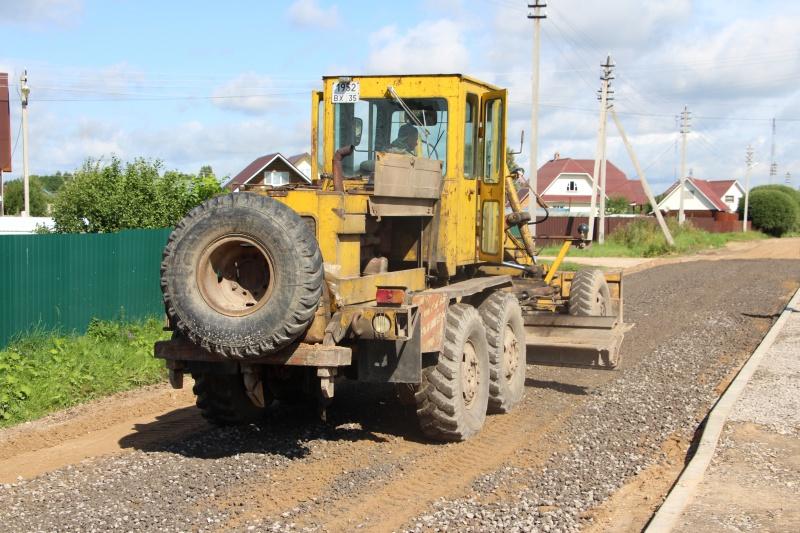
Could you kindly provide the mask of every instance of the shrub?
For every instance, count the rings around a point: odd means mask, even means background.
[[[108,164],[90,160],[57,192],[52,211],[56,231],[62,233],[91,232],[112,232],[132,228],[160,228],[174,225],[192,208],[203,201],[221,192],[221,187],[209,170],[202,176],[187,175],[174,171],[161,172],[161,162],[138,159],[126,164],[114,156]]]
[[[782,190],[783,186],[763,186],[754,188],[750,193],[748,215],[754,226],[771,235],[780,236],[786,233],[800,228],[800,201]],[[743,212],[743,200],[738,211]]]

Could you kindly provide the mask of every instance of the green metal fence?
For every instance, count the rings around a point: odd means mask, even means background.
[[[167,228],[152,230],[130,230],[112,234],[0,235],[0,347],[4,346],[16,335],[36,328],[83,332],[92,318],[107,319],[135,319],[163,313],[159,281],[159,270],[162,251],[171,230]]]

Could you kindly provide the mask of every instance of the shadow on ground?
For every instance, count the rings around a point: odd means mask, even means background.
[[[136,425],[133,432],[119,440],[120,447],[149,452],[166,452],[194,458],[214,459],[245,453],[274,453],[294,458],[308,454],[306,443],[313,440],[386,442],[392,436],[415,442],[426,442],[417,425],[414,409],[400,404],[392,386],[367,384],[344,383],[337,386],[335,402],[328,408],[326,422],[321,421],[313,401],[290,404],[276,402],[267,409],[262,422],[240,426],[218,427],[207,422],[196,407],[178,409],[159,416],[152,422]]]

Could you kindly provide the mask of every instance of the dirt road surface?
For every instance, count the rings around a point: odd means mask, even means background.
[[[327,424],[319,423],[306,408],[276,405],[264,425],[217,429],[206,424],[195,410],[190,392],[157,387],[108,399],[0,433],[0,531],[101,531],[110,529],[156,531],[353,531],[511,531],[640,530],[678,474],[697,426],[728,380],[760,340],[800,280],[800,244],[794,243],[795,259],[696,261],[657,265],[626,277],[626,321],[637,323],[624,342],[622,369],[612,372],[529,366],[524,403],[511,414],[489,417],[481,435],[463,444],[430,444],[422,438],[411,410],[398,404],[390,387],[341,385]]]

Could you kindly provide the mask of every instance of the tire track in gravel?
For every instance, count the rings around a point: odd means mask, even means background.
[[[408,468],[404,468],[389,479],[380,487],[367,493],[358,493],[342,501],[335,502],[335,506],[297,519],[298,527],[319,527],[328,531],[348,531],[356,528],[367,531],[393,531],[438,498],[463,493],[478,473],[497,468],[524,446],[533,447],[539,452],[527,458],[527,463],[533,465],[546,458],[542,437],[552,425],[557,425],[572,412],[567,405],[557,415],[545,420],[542,415],[531,417],[529,412],[521,407],[510,414],[492,417],[478,436],[466,442],[439,446],[423,454]],[[538,435],[531,435],[534,429],[539,429]]]
[[[146,389],[117,394],[3,431],[0,435],[0,483],[9,483],[20,478],[29,478],[92,457],[122,453],[128,448],[146,446],[152,443],[168,441],[208,427],[196,408],[189,378],[188,389],[176,391],[164,385],[151,386]],[[154,424],[166,412],[168,419]],[[152,429],[140,431],[144,426]]]
[[[328,452],[326,457],[316,456],[290,465],[267,481],[261,480],[239,487],[222,498],[222,507],[236,516],[223,525],[222,529],[235,529],[247,524],[263,526],[266,520],[273,528],[276,523],[332,531],[347,531],[357,526],[368,530],[387,531],[398,527],[437,498],[463,493],[480,473],[494,469],[509,461],[531,467],[539,464],[559,444],[546,440],[551,427],[559,425],[580,402],[575,396],[584,385],[577,385],[566,394],[558,380],[561,369],[540,369],[530,366],[529,375],[546,380],[527,379],[552,388],[528,388],[522,404],[510,414],[489,417],[486,425],[478,436],[463,443],[435,444],[422,440],[415,428],[402,437],[378,434],[379,442],[358,441],[339,447],[334,457]],[[413,411],[406,410],[402,415],[413,421]],[[599,376],[610,374],[598,371]]]
[[[745,359],[786,299],[788,286],[796,287],[800,278],[800,262],[738,261],[708,267],[700,263],[659,267],[629,280],[628,295],[635,294],[626,312],[629,319],[639,322],[623,345],[625,358],[618,378],[591,391],[597,405],[584,402],[563,425],[554,427],[553,437],[568,445],[567,453],[555,452],[542,469],[528,470],[513,468],[490,472],[476,481],[469,495],[448,497],[398,528],[404,531],[427,531],[444,527],[454,530],[469,529],[473,531],[548,530],[576,531],[592,517],[591,500],[599,504],[635,473],[658,460],[662,444],[661,433],[675,431],[678,438],[687,438],[719,391],[718,386]],[[506,495],[500,502],[490,492],[502,488]],[[662,392],[670,403],[662,405]]]

